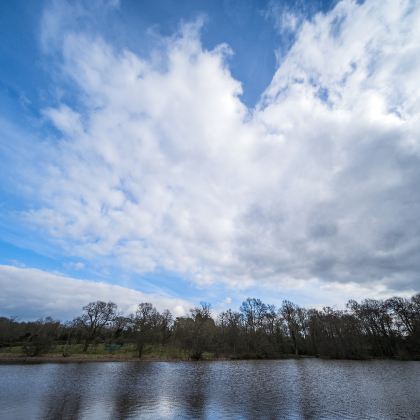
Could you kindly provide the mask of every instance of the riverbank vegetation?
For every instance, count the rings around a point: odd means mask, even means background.
[[[391,358],[420,360],[420,293],[409,299],[397,297],[386,300],[367,299],[361,302],[349,301],[344,311],[326,307],[321,310],[304,308],[285,300],[279,308],[265,303],[258,299],[250,298],[243,302],[238,312],[230,309],[213,317],[209,304],[203,303],[198,307],[191,309],[187,316],[174,318],[170,311],[159,312],[151,303],[140,303],[134,313],[127,315],[120,313],[115,303],[98,301],[87,304],[79,317],[67,323],[48,318],[32,322],[19,321],[13,318],[0,317],[0,357],[36,357],[47,355],[51,358],[76,358],[81,360],[94,359],[130,359],[137,358],[149,360],[258,359],[310,356],[343,359]]]

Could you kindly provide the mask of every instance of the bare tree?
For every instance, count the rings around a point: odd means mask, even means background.
[[[298,355],[299,353],[299,341],[300,329],[301,315],[299,312],[299,307],[290,301],[284,300],[281,309],[280,307],[279,313],[285,321],[289,335],[292,341],[294,349],[295,354]]]
[[[137,309],[133,320],[134,324],[134,329],[136,336],[136,342],[138,357],[141,358],[144,350],[144,346],[155,341],[157,337],[157,330],[161,316],[151,303],[140,303]]]
[[[75,324],[78,324],[84,331],[85,338],[83,352],[87,351],[90,343],[102,332],[103,328],[111,324],[116,316],[117,310],[117,305],[112,302],[97,301],[95,302],[91,302],[83,308],[84,313],[79,317],[75,319]]]
[[[210,311],[210,304],[202,302],[200,307],[196,307],[190,310],[190,317],[178,317],[175,322],[175,337],[184,349],[189,352],[189,357],[194,360],[201,360],[204,351],[210,350],[215,341],[214,340],[215,331],[216,327]]]

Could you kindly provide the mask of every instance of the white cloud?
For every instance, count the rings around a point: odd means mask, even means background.
[[[52,121],[55,127],[61,131],[65,135],[73,136],[77,136],[81,134],[83,130],[81,119],[80,115],[67,106],[62,105],[58,108],[51,108],[44,110],[44,115]]]
[[[352,299],[359,301],[369,298],[383,299],[387,299],[397,295],[408,298],[417,293],[416,289],[407,287],[403,290],[393,289],[386,284],[383,279],[362,284],[358,282],[347,281],[349,282],[325,281],[318,278],[308,278],[302,279],[290,278],[289,281],[285,280],[281,283],[281,288],[269,283],[259,289],[265,292],[262,296],[259,294],[266,303],[275,303],[278,307],[283,299],[291,300],[303,306],[313,308],[313,307],[320,308],[327,306],[334,307],[338,309],[345,309],[347,302]]]
[[[63,136],[55,150],[53,159],[46,157],[44,172],[32,184],[39,193],[40,205],[26,214],[27,221],[43,230],[70,255],[139,272],[153,271],[158,267],[177,272],[203,285],[221,281],[232,286],[279,285],[314,279],[328,284],[381,284],[384,289],[411,290],[416,287],[420,251],[419,190],[420,79],[416,76],[420,68],[420,7],[414,3],[372,0],[359,4],[344,0],[332,11],[303,24],[295,42],[255,110],[248,110],[240,100],[241,84],[232,77],[224,59],[229,50],[224,45],[210,52],[201,46],[197,24],[184,25],[149,61],[127,50],[119,51],[91,32],[70,29],[61,35],[61,70],[77,89],[80,105],[74,109],[65,104],[44,111]]]
[[[150,294],[125,287],[98,282],[77,279],[32,268],[24,268],[4,265],[0,265],[0,305],[1,311],[0,316],[14,316],[18,314],[25,319],[49,316],[57,317],[63,320],[68,320],[81,314],[83,306],[92,301],[100,300],[107,301],[112,301],[118,304],[119,309],[126,314],[134,312],[138,304],[142,302],[151,302],[160,310],[168,309],[176,316],[184,315],[192,305],[185,300],[159,294]]]
[[[282,3],[273,1],[269,1],[267,8],[262,11],[262,15],[269,21],[273,22],[275,30],[281,35],[289,35],[297,30],[304,20],[304,14],[298,8],[294,7],[296,4],[291,5],[286,3]]]

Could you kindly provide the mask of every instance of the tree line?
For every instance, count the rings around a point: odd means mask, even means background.
[[[291,355],[346,359],[361,359],[377,357],[420,359],[420,293],[410,298],[394,297],[386,300],[366,299],[361,302],[349,300],[344,311],[326,307],[321,310],[301,307],[287,300],[283,301],[280,307],[263,303],[260,299],[248,298],[241,305],[238,311],[228,310],[213,316],[209,304],[204,303],[190,310],[187,316],[175,317],[167,310],[160,312],[150,303],[140,303],[134,313],[127,315],[122,314],[115,303],[98,301],[85,305],[80,316],[69,322],[60,322],[49,317],[33,322],[20,322],[12,318],[0,317],[0,348],[20,345],[27,356],[34,356],[51,351],[60,343],[64,357],[73,344],[79,344],[83,352],[88,352],[91,347],[101,343],[110,351],[129,345],[135,349],[136,356],[141,358],[147,348],[175,348],[181,350],[187,359],[200,360],[206,352],[214,358],[279,358]]]

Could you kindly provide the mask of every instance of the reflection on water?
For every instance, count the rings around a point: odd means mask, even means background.
[[[371,419],[420,418],[420,362],[379,361],[371,362],[339,361],[325,361],[312,359],[305,360],[174,363],[148,362],[22,365],[0,365],[0,419],[126,419],[130,418],[159,419],[179,418],[204,419],[272,419],[279,418],[302,419]]]

